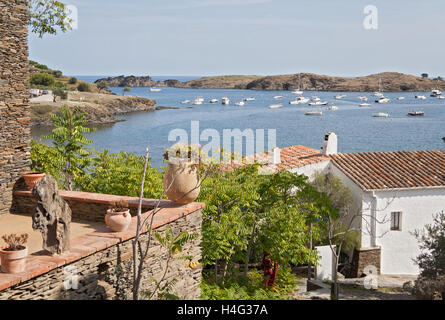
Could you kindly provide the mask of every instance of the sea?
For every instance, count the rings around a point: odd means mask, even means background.
[[[142,155],[148,146],[153,166],[159,167],[164,165],[162,157],[163,151],[175,142],[170,140],[178,131],[186,132],[191,139],[191,125],[199,124],[199,134],[208,129],[219,132],[222,147],[225,129],[254,130],[263,129],[265,133],[265,148],[268,148],[267,139],[275,134],[276,145],[281,148],[293,145],[303,145],[317,149],[321,148],[326,133],[335,132],[338,137],[338,151],[344,153],[387,151],[444,149],[445,125],[445,99],[430,98],[430,92],[384,92],[385,96],[391,100],[385,104],[374,103],[377,98],[370,93],[356,92],[328,92],[306,91],[302,94],[308,98],[316,96],[332,105],[338,106],[338,110],[327,110],[326,106],[320,107],[312,107],[307,104],[290,105],[289,101],[294,99],[295,95],[289,91],[268,91],[164,88],[159,92],[151,92],[147,87],[134,87],[126,95],[138,96],[156,100],[156,106],[175,107],[179,109],[168,109],[151,112],[140,112],[119,116],[123,121],[110,126],[102,127],[87,136],[93,141],[92,147],[100,150],[105,148],[113,152],[127,151]],[[200,78],[196,76],[185,77],[157,76],[153,80],[176,79],[182,81]],[[203,105],[181,104],[180,102],[187,99],[192,101],[197,97],[205,98]],[[367,96],[370,107],[359,107],[359,96]],[[76,76],[82,80],[92,82],[105,76]],[[40,129],[34,129],[32,133],[35,139],[40,139],[45,132]],[[241,101],[248,97],[254,97],[255,101],[247,101],[244,106],[235,106],[235,102]],[[371,116],[379,111],[390,114],[389,118],[378,118]],[[411,111],[423,111],[425,115],[413,117],[406,114]],[[309,111],[322,111],[322,116],[308,116],[304,114]],[[230,105],[223,105],[219,102],[224,95],[230,99]],[[240,150],[233,150],[245,154],[252,150],[243,145]],[[116,94],[123,95],[122,88],[109,88]],[[268,109],[271,104],[283,104],[281,109]],[[415,95],[426,95],[426,100],[415,99]],[[208,101],[213,98],[218,99],[218,103],[212,104]],[[336,100],[335,96],[344,94],[344,98]],[[284,96],[281,100],[274,99],[275,96]],[[210,141],[200,140],[202,146]],[[397,100],[402,95],[405,100]],[[258,140],[261,135],[253,138]]]

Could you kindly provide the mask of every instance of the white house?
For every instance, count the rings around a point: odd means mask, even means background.
[[[373,260],[382,274],[418,274],[419,270],[413,260],[419,253],[419,245],[412,232],[417,229],[421,229],[427,224],[432,223],[434,215],[445,210],[445,151],[428,150],[422,151],[405,151],[337,154],[337,136],[333,133],[328,133],[321,151],[299,145],[280,149],[280,160],[275,159],[273,165],[276,170],[287,170],[300,174],[304,174],[311,178],[316,171],[330,172],[341,179],[350,190],[357,208],[361,214],[361,219],[356,219],[357,225],[361,230],[361,243],[362,249],[358,251],[364,256],[357,258],[360,264],[369,263],[369,259]],[[362,270],[364,265],[357,267]],[[368,255],[373,258],[364,257]]]

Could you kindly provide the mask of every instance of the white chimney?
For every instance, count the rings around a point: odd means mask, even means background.
[[[276,147],[275,147],[273,148],[272,149],[273,158],[272,160],[274,165],[281,163],[281,152],[280,148]]]
[[[335,133],[331,132],[330,132],[325,135],[324,144],[322,148],[321,146],[321,154],[326,155],[330,155],[337,154],[338,146],[337,136]]]

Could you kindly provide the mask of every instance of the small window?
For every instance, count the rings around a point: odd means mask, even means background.
[[[402,212],[392,212],[391,215],[391,230],[396,231],[401,231],[401,226],[402,226],[401,222],[402,216]]]

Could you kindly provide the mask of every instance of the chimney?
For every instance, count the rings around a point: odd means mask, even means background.
[[[338,143],[337,140],[337,136],[334,132],[330,132],[325,135],[324,144],[322,148],[321,146],[321,154],[326,155],[330,155],[337,154]]]
[[[281,152],[280,148],[276,147],[272,148],[272,155],[273,157],[272,161],[274,165],[281,163]]]

